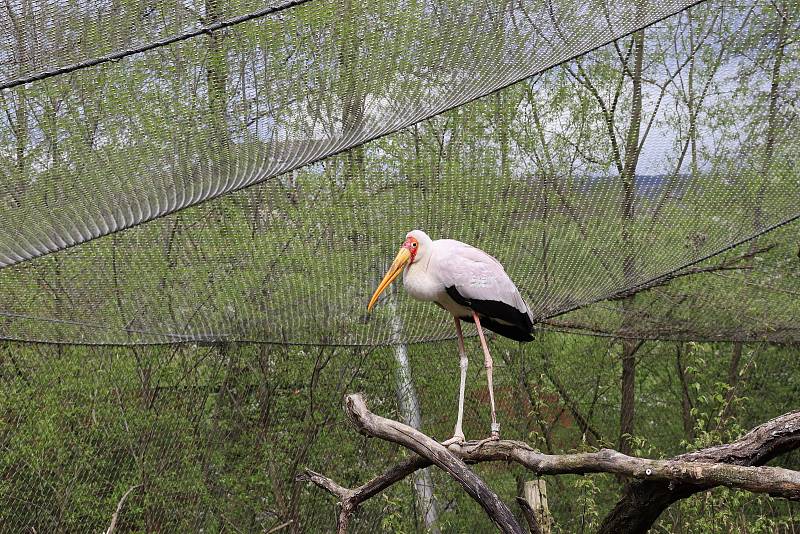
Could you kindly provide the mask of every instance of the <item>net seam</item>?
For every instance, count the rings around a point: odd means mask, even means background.
[[[656,285],[661,281],[685,269],[693,266],[736,248],[757,238],[794,222],[800,219],[800,213],[768,227],[747,237],[732,243],[718,250],[696,260],[691,261],[664,273],[628,287],[620,289],[608,295],[597,298],[539,318],[540,321],[554,318],[602,301],[618,299],[623,295],[630,292],[634,292],[650,285]]]
[[[249,21],[271,15],[313,1],[311,0],[290,0],[282,5],[269,7],[215,23],[192,31],[156,40],[140,46],[118,51],[49,70],[41,71],[35,74],[0,83],[0,90],[7,89],[59,75],[69,73],[105,63],[118,61],[126,57],[166,46],[202,35],[207,35],[217,31]]]
[[[661,17],[649,23],[635,28],[611,40],[603,41],[592,47],[565,59],[534,72],[510,79],[507,83],[484,92],[479,91],[473,96],[463,101],[445,107],[438,111],[423,114],[409,123],[393,127],[361,140],[330,151],[308,161],[293,165],[277,174],[256,180],[243,186],[239,185],[220,193],[216,193],[201,200],[175,209],[171,209],[159,215],[136,222],[81,241],[70,243],[65,246],[26,257],[21,260],[0,265],[0,270],[29,262],[36,259],[90,242],[100,238],[119,233],[168,216],[193,206],[198,206],[235,191],[241,191],[302,168],[306,167],[406,129],[432,118],[499,92],[521,81],[541,74],[554,68],[568,63],[606,46],[610,43],[629,36],[643,29],[648,28],[676,15],[708,1],[709,0],[697,0],[673,12],[668,13]],[[296,0],[295,3],[304,3],[312,0]]]

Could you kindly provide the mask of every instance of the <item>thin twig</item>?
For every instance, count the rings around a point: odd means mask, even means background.
[[[531,534],[541,534],[541,530],[539,526],[536,518],[535,513],[526,499],[522,497],[517,497],[516,500],[522,510],[524,516],[528,524],[529,528]]]
[[[294,520],[289,520],[277,526],[272,528],[264,533],[267,534],[271,534],[279,531],[293,524]]]
[[[130,493],[135,489],[141,486],[141,484],[137,484],[129,488],[123,495],[119,501],[115,511],[112,516],[111,522],[105,534],[112,534],[115,530],[117,524],[118,518],[123,506],[125,501]]]

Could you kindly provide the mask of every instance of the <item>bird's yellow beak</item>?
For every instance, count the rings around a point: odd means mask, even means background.
[[[403,270],[403,268],[411,261],[411,253],[407,248],[403,247],[399,251],[395,259],[374,293],[368,305],[368,311],[371,311],[382,292],[395,280]]]

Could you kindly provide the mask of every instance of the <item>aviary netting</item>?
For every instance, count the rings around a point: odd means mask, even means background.
[[[7,0],[0,5],[0,339],[13,342],[0,345],[0,451],[0,523],[41,530],[95,529],[125,494],[135,508],[130,529],[281,528],[298,519],[298,484],[279,486],[275,468],[294,475],[313,450],[323,450],[343,481],[361,479],[361,471],[342,460],[388,449],[353,443],[334,407],[354,383],[379,395],[394,370],[376,355],[414,343],[437,350],[436,362],[455,370],[455,352],[437,343],[453,336],[449,317],[398,292],[368,316],[365,303],[406,231],[415,228],[479,245],[502,261],[534,312],[541,332],[535,349],[551,395],[593,448],[612,442],[585,415],[619,406],[601,386],[602,370],[593,384],[576,369],[554,371],[547,358],[561,347],[595,364],[618,341],[630,366],[645,340],[731,342],[744,369],[758,353],[795,345],[800,338],[800,174],[797,170],[800,9],[795,2],[740,0],[666,2],[409,0],[116,0],[108,2]],[[312,528],[330,520],[329,509],[305,504],[303,521]],[[529,365],[530,354],[503,346],[508,369]],[[540,407],[533,398],[505,409],[522,421]],[[352,528],[375,531],[386,518],[364,513]],[[251,456],[272,483],[253,476],[236,462]],[[681,386],[691,372],[677,343]],[[568,399],[569,379],[587,394]],[[280,419],[306,440],[299,447]],[[300,409],[296,395],[308,389],[310,401]],[[532,431],[521,423],[511,434],[524,438]],[[800,388],[789,375],[786,388]]]
[[[3,92],[0,252],[0,336],[9,339],[70,343],[169,343],[185,341],[241,341],[353,345],[435,340],[450,335],[445,317],[400,297],[403,333],[393,332],[386,313],[366,318],[363,307],[383,260],[406,230],[418,226],[434,236],[480,243],[504,263],[542,321],[581,307],[582,312],[552,321],[578,329],[650,338],[796,340],[796,229],[746,242],[800,216],[796,161],[794,16],[755,2],[709,2],[684,12],[687,3],[537,3],[297,2],[271,5],[210,1],[194,8],[168,2],[111,4],[97,11],[78,3],[63,11],[45,3],[13,5],[0,14]],[[694,269],[720,265],[713,255],[738,244],[724,267],[695,282],[676,284],[677,301],[657,291],[634,306],[648,320],[630,321],[634,308],[612,304],[587,305],[632,292]],[[607,43],[655,22],[640,38]],[[703,325],[706,307],[716,311],[714,325]]]

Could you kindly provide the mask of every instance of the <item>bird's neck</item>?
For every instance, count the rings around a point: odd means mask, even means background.
[[[441,291],[441,284],[431,274],[426,268],[427,263],[426,258],[421,258],[420,260],[412,264],[404,271],[403,280],[406,291],[415,299],[425,301],[435,301]]]

